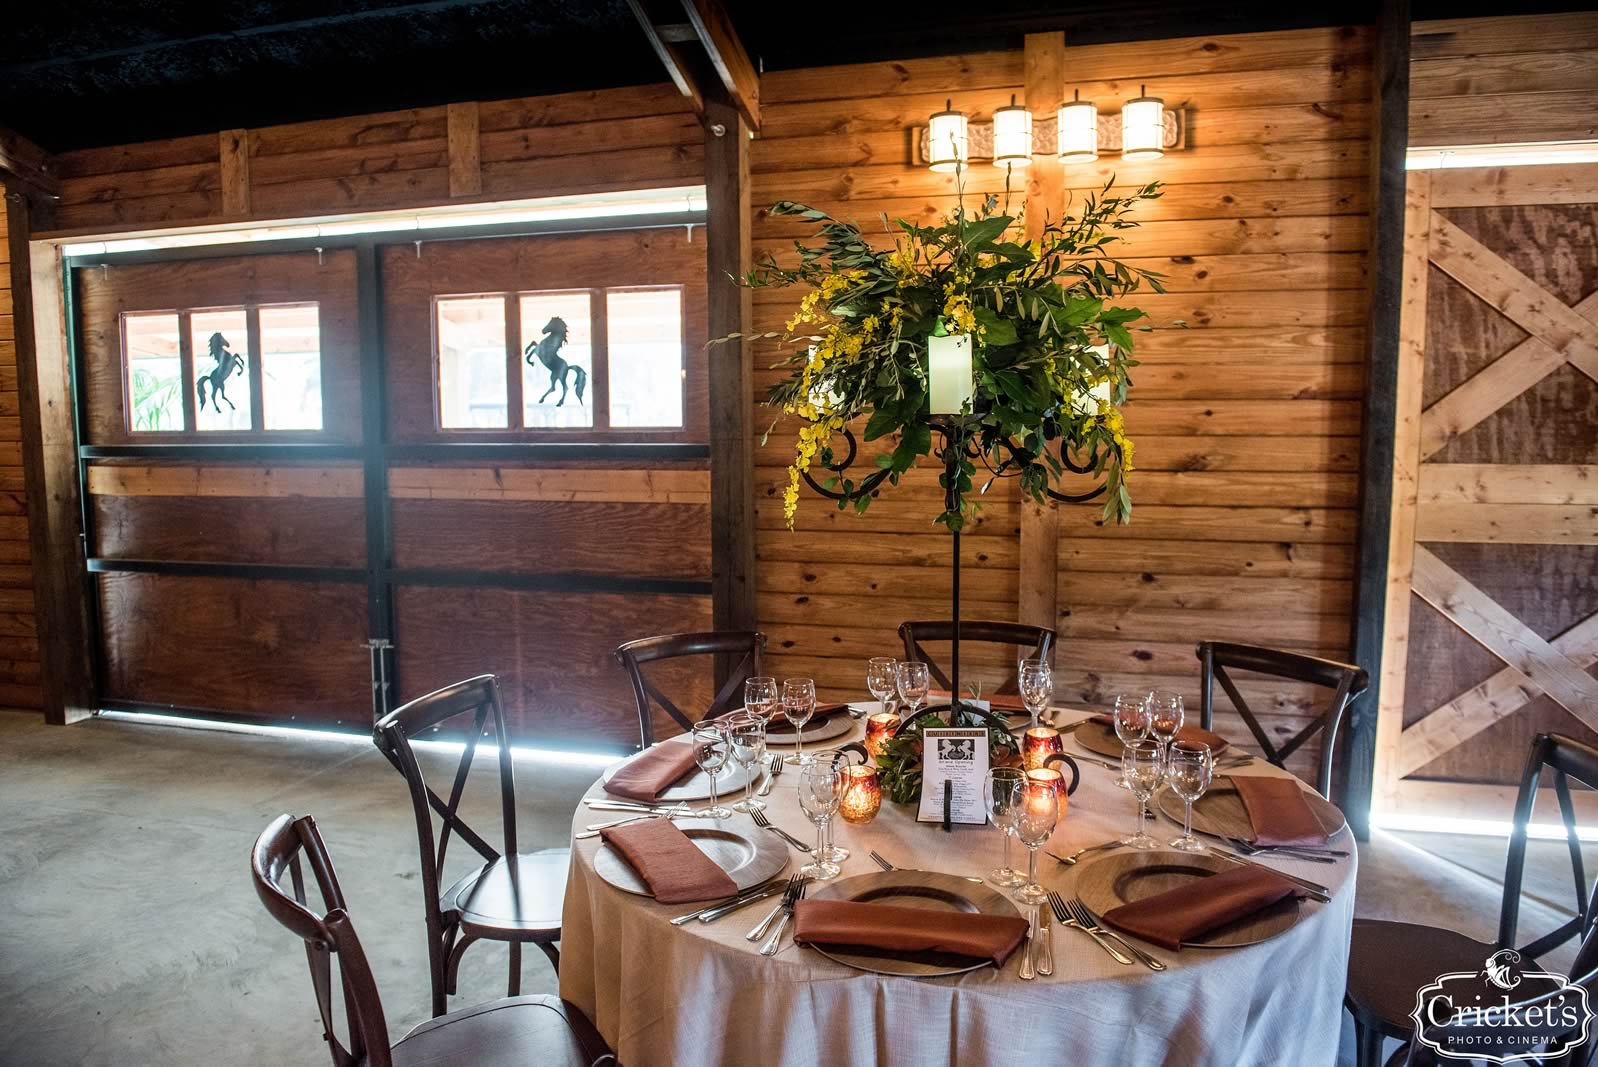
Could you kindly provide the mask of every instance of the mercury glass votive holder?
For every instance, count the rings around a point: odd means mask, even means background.
[[[900,716],[891,712],[878,712],[867,717],[864,744],[873,760],[880,756],[887,741],[891,738],[901,722]]]
[[[1068,803],[1068,797],[1063,776],[1061,772],[1051,767],[1041,767],[1027,770],[1027,791],[1029,796],[1046,791],[1051,791],[1058,796],[1060,813],[1063,817]]]
[[[1048,757],[1063,751],[1062,741],[1058,729],[1046,726],[1035,726],[1024,731],[1022,741],[1022,753],[1024,768],[1030,772],[1043,767]],[[1055,772],[1056,779],[1060,776]]]
[[[845,785],[839,804],[839,813],[846,822],[859,825],[871,822],[880,810],[882,795],[877,769],[869,764],[851,765],[844,769]]]

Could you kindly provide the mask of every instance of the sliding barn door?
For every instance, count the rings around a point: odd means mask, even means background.
[[[1532,737],[1553,730],[1598,743],[1598,346],[1598,165],[1414,172],[1409,177],[1397,481],[1377,778],[1384,809],[1401,813],[1506,819]]]

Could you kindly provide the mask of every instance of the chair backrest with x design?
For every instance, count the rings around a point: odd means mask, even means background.
[[[334,1067],[391,1067],[391,1056],[385,1017],[375,980],[349,917],[342,891],[315,821],[310,816],[294,819],[285,813],[277,817],[256,840],[251,857],[252,880],[261,903],[276,920],[304,941],[317,1005]],[[333,1015],[332,957],[337,955],[349,1040],[347,1048],[336,1034]],[[312,870],[325,910],[320,914],[309,907],[301,861],[302,855]],[[292,889],[283,887],[286,872]]]
[[[1569,784],[1572,779],[1589,788],[1598,788],[1598,749],[1568,736],[1544,733],[1534,738],[1519,788],[1508,849],[1498,943],[1500,948],[1515,947],[1528,838],[1528,829],[1545,771],[1551,772],[1552,785],[1568,845],[1575,889],[1575,916],[1552,931],[1519,948],[1523,956],[1536,957],[1577,936],[1585,936],[1597,920],[1585,875],[1576,817]]]
[[[459,836],[487,862],[498,860],[501,854],[459,816],[459,808],[479,741],[487,728],[493,730],[497,745],[504,855],[514,856],[517,852],[513,762],[504,714],[494,675],[480,675],[419,697],[388,713],[374,727],[374,742],[408,782],[419,839],[423,887],[429,930],[436,935],[443,928],[439,909],[440,882],[452,836]],[[447,799],[439,796],[426,782],[411,741],[457,716],[470,716],[470,724]],[[435,840],[433,817],[436,813],[441,823]]]
[[[1330,787],[1336,736],[1343,715],[1352,701],[1369,687],[1368,673],[1358,666],[1261,646],[1205,641],[1199,643],[1195,652],[1201,664],[1201,727],[1213,730],[1213,686],[1218,681],[1269,762],[1283,768],[1288,757],[1324,729],[1317,776],[1317,788],[1324,796]],[[1302,682],[1331,690],[1334,695],[1320,713],[1280,747],[1274,743],[1232,680],[1231,670]]]
[[[962,619],[959,624],[961,644],[974,643],[1010,645],[1027,652],[1027,659],[1051,661],[1056,633],[1050,628],[1006,622]],[[907,621],[899,626],[906,661],[925,661],[932,681],[945,690],[951,687],[950,678],[925,649],[925,643],[952,642],[954,629],[953,620]],[[998,694],[1015,694],[1019,692],[1018,672],[1010,672],[1005,680],[994,692]]]
[[[760,675],[766,637],[759,631],[708,631],[665,635],[639,639],[622,644],[615,651],[616,657],[628,674],[633,687],[639,720],[641,749],[654,744],[654,720],[653,705],[657,705],[687,732],[698,722],[717,716],[741,703],[743,683],[749,678]],[[697,715],[684,711],[646,675],[643,665],[693,656],[725,657],[731,666],[725,681],[704,712]]]

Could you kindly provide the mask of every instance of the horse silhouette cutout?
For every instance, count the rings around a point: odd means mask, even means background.
[[[575,372],[575,393],[580,405],[583,401],[588,372],[582,367],[569,363],[558,354],[567,338],[570,329],[561,317],[552,317],[543,329],[543,338],[526,346],[525,357],[529,366],[533,365],[535,357],[550,373],[550,386],[537,402],[544,403],[558,385],[562,393],[555,406],[562,406],[567,396],[567,377]]]
[[[220,412],[220,404],[226,402],[231,410],[237,409],[225,394],[225,382],[236,370],[243,371],[245,367],[244,357],[232,351],[226,338],[219,332],[213,332],[208,343],[208,353],[217,364],[211,371],[197,379],[196,386],[200,411],[205,409],[207,397],[206,386],[208,381],[211,385],[211,399],[213,410]]]

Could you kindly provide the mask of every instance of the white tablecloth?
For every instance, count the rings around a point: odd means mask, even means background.
[[[667,920],[694,906],[666,906],[613,888],[593,873],[598,840],[575,841],[563,921],[561,995],[585,1010],[627,1067],[779,1064],[888,1065],[1060,1063],[1117,1067],[1148,1065],[1331,1065],[1336,1057],[1354,893],[1354,842],[1346,829],[1333,840],[1352,855],[1334,865],[1271,859],[1271,864],[1333,888],[1331,904],[1304,901],[1308,916],[1288,932],[1257,946],[1224,950],[1185,949],[1176,954],[1138,943],[1170,965],[1164,974],[1117,964],[1083,933],[1053,924],[1055,974],[1024,983],[1017,978],[1018,960],[953,977],[921,980],[859,973],[788,941],[775,957],[762,957],[743,936],[775,901],[763,901],[714,923],[672,927]],[[914,810],[885,801],[878,819],[863,828],[836,821],[835,841],[852,852],[843,876],[876,872],[867,850],[875,849],[897,865],[979,877],[1000,864],[1003,836],[992,827],[957,826],[950,832],[914,821]],[[1082,782],[1048,848],[1062,853],[1127,832],[1133,817],[1133,799],[1112,785],[1114,771],[1082,763]],[[815,831],[799,809],[791,769],[767,798],[772,821],[808,842]],[[1043,884],[1069,893],[1075,872],[1040,854]],[[573,830],[613,816],[578,807]],[[1157,818],[1152,831],[1165,840],[1180,830]],[[1247,773],[1285,774],[1259,761]],[[795,851],[790,873],[806,860]],[[1015,846],[1018,867],[1026,854]]]

